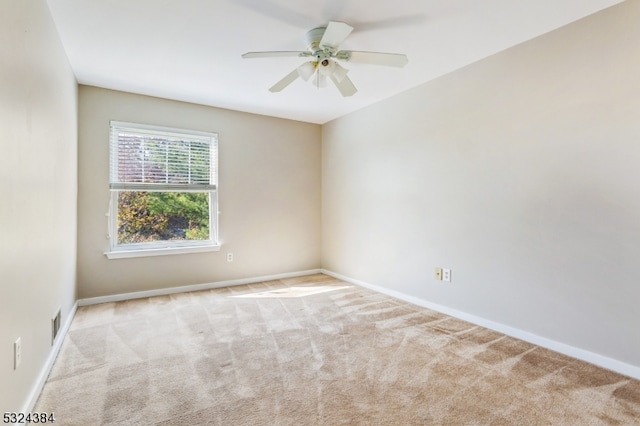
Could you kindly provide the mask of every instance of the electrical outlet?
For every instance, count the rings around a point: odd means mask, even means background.
[[[231,252],[227,253],[227,262],[233,262],[233,254],[234,253]]]
[[[443,281],[447,282],[451,282],[451,270],[449,269],[442,269],[442,277]]]
[[[21,344],[21,338],[18,338],[14,343],[14,370],[16,370],[19,366],[21,362],[22,355]]]
[[[435,279],[438,280],[442,280],[442,268],[438,267],[436,268],[435,269]]]

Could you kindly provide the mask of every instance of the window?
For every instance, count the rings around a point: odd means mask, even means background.
[[[219,249],[217,238],[217,134],[112,121],[110,135],[110,190],[111,194],[109,220],[110,251],[106,253],[109,258],[129,257],[215,250]]]

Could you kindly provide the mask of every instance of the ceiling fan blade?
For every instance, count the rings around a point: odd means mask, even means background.
[[[279,92],[281,91],[295,81],[300,75],[297,68],[292,71],[292,72],[288,74],[282,79],[269,89],[270,92]]]
[[[345,75],[339,82],[335,75],[331,75],[330,77],[333,82],[336,86],[342,95],[342,96],[347,97],[354,95],[358,91],[352,81]]]
[[[349,62],[398,67],[403,67],[408,63],[408,59],[406,55],[402,54],[375,52],[349,51],[339,51],[336,55],[337,59],[345,60]]]
[[[337,81],[341,81],[347,74],[349,70],[342,67],[339,63],[335,62],[335,66],[332,74],[336,79]]]
[[[311,53],[306,51],[265,51],[261,52],[248,52],[242,55],[242,58],[246,59],[253,58],[261,58],[284,57],[306,57],[311,56]]]
[[[345,23],[336,21],[330,21],[328,25],[320,42],[320,47],[331,47],[335,49],[340,45],[353,30],[353,27]]]

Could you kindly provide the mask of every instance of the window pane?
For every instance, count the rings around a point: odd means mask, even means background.
[[[124,244],[169,241],[187,241],[210,240],[209,208],[210,204],[210,192],[160,192],[120,191],[118,195],[117,218],[118,235],[117,244]]]

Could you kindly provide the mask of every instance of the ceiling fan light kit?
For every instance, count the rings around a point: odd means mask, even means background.
[[[408,59],[404,54],[339,50],[339,46],[354,29],[346,23],[335,21],[330,21],[327,27],[314,28],[306,33],[307,51],[281,51],[249,52],[242,55],[243,58],[302,57],[312,57],[313,59],[302,64],[270,88],[270,92],[280,92],[299,78],[308,81],[315,75],[312,83],[318,88],[325,87],[327,78],[331,80],[343,96],[351,96],[358,91],[347,75],[349,70],[340,65],[338,61],[398,67],[402,67],[408,63]]]

